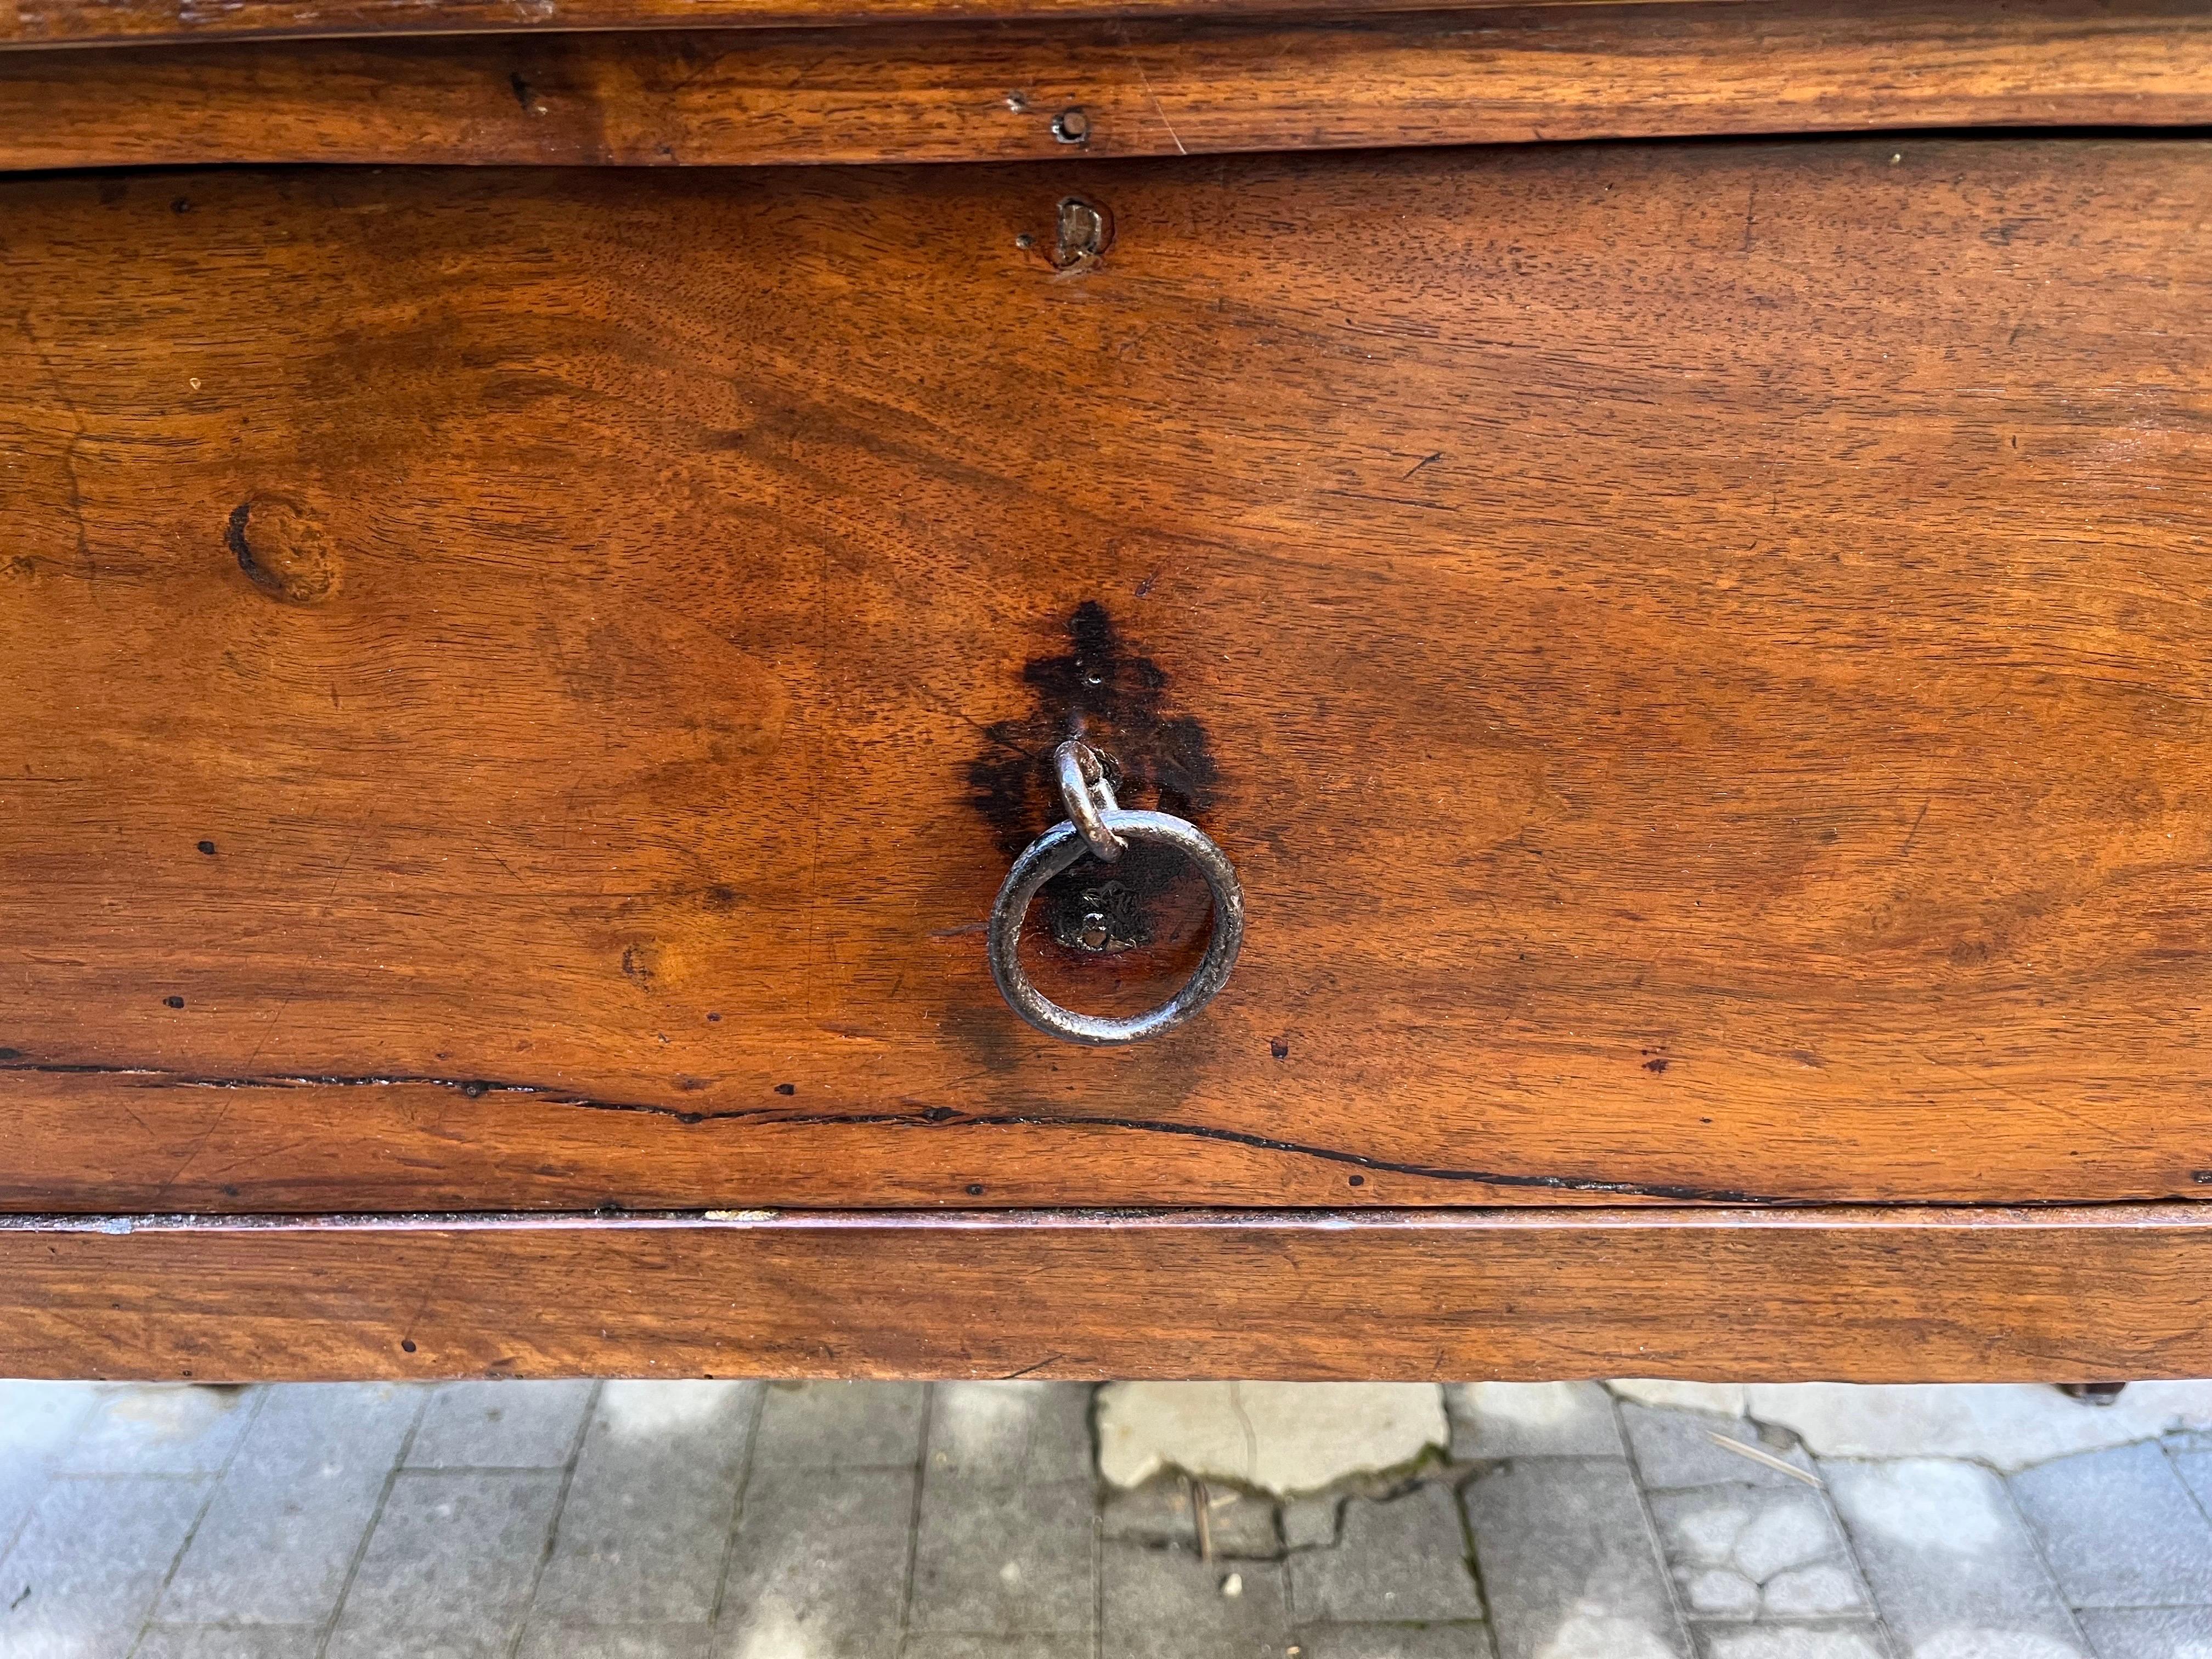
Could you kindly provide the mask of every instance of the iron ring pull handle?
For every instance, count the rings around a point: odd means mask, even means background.
[[[1242,888],[1226,854],[1194,823],[1167,813],[1121,809],[1096,752],[1078,740],[1062,743],[1054,754],[1055,773],[1067,819],[1050,827],[1018,857],[997,896],[988,926],[988,956],[994,980],[1008,1005],[1030,1024],[1055,1037],[1091,1047],[1127,1044],[1161,1034],[1186,1021],[1205,1006],[1225,984],[1241,949],[1244,924]],[[1082,1014],[1052,1001],[1036,988],[1018,962],[1018,951],[1028,909],[1040,889],[1088,853],[1107,864],[1119,860],[1131,842],[1170,847],[1187,856],[1206,880],[1212,896],[1212,932],[1206,951],[1190,979],[1166,1002],[1139,1016],[1121,1018]]]

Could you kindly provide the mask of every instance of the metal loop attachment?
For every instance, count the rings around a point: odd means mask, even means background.
[[[1079,742],[1069,742],[1054,752],[1055,770],[1070,818],[1052,826],[1019,856],[997,896],[989,922],[988,956],[994,979],[1007,1004],[1032,1026],[1064,1040],[1090,1046],[1117,1046],[1158,1035],[1190,1018],[1214,997],[1226,982],[1241,948],[1244,923],[1242,887],[1226,854],[1195,825],[1170,813],[1120,809],[1096,753]],[[1191,977],[1168,1001],[1139,1016],[1121,1018],[1085,1014],[1060,1006],[1036,988],[1018,961],[1018,946],[1029,908],[1042,887],[1091,853],[1104,862],[1117,860],[1131,842],[1170,847],[1187,856],[1206,880],[1212,897],[1212,930],[1206,951]]]
[[[1097,753],[1078,739],[1071,739],[1058,745],[1054,757],[1056,779],[1067,819],[1076,826],[1092,855],[1104,864],[1116,862],[1126,850],[1126,842],[1103,822],[1103,815],[1118,811],[1118,803]]]

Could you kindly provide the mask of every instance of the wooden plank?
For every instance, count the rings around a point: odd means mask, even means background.
[[[1978,0],[1820,0],[1820,3],[1577,6],[1293,20],[1218,19],[797,31],[455,37],[0,55],[0,167],[31,168],[227,161],[660,165],[1024,159],[1595,138],[2010,125],[2186,125],[2212,121],[2212,15],[2193,0],[2039,0],[1996,9]]]
[[[1251,13],[1338,13],[1388,9],[1389,0],[228,0],[216,7],[186,0],[8,0],[0,8],[0,49],[137,41],[182,42],[241,38],[307,38],[338,35],[404,35],[794,26],[848,26],[884,20],[951,21],[1061,16],[1100,18]],[[1583,4],[1638,3],[1642,0],[1567,0]],[[1463,0],[1473,9],[1499,0]]]
[[[12,180],[0,192],[15,325],[0,341],[8,543],[0,609],[0,1202],[25,1210],[1395,1204],[2114,1200],[2201,1194],[2212,1106],[2204,999],[2212,923],[2212,151],[2194,141],[1899,142],[1563,149],[979,169],[202,174]],[[1244,871],[1251,932],[1235,978],[1200,1019],[1152,1045],[1079,1053],[1020,1026],[993,990],[979,929],[1010,858],[1053,817],[1048,750],[1079,724],[1123,764],[1131,800],[1194,815]],[[1123,1012],[1166,994],[1206,927],[1194,879],[1128,871],[1156,943],[1102,960],[1038,941],[1039,970],[1082,1005]],[[1059,204],[1079,196],[1113,221],[1111,246],[1054,264]]]
[[[2212,1359],[2212,1214],[2196,1206],[2032,1211],[1432,1212],[1399,1216],[1235,1213],[582,1218],[340,1218],[263,1224],[35,1219],[0,1224],[0,1370],[9,1376],[269,1380],[587,1375],[956,1377],[1563,1378],[1629,1374],[1735,1380],[2003,1381],[2203,1376]]]

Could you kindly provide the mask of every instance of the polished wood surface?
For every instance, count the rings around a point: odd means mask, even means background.
[[[1547,1379],[1638,1375],[1737,1380],[2007,1381],[2203,1376],[2212,1364],[2212,1215],[2197,1206],[2008,1212],[1446,1212],[1311,1217],[1255,1214],[690,1218],[559,1220],[340,1218],[273,1224],[41,1221],[0,1226],[0,1372],[10,1376],[258,1380],[567,1376]]]
[[[948,21],[1049,16],[1101,17],[1352,12],[1389,9],[1389,0],[0,0],[0,47],[69,46],[122,41],[191,41],[246,37],[436,34],[480,32],[548,33],[585,30],[852,25],[887,19]],[[1568,0],[1583,4],[1640,3],[1644,0]],[[1477,10],[1500,0],[1462,0]],[[1788,0],[1747,0],[1750,4],[1780,5]]]
[[[2212,150],[2185,141],[1904,141],[1498,150],[1056,167],[708,173],[253,172],[13,180],[0,190],[14,314],[0,389],[9,544],[0,566],[0,1204],[34,1210],[1116,1204],[1256,1205],[2117,1200],[2201,1193],[2212,1105],[2203,1008],[2212,924]],[[1079,1052],[1021,1027],[992,989],[981,927],[1012,855],[1050,819],[1048,748],[1079,724],[1127,770],[1127,798],[1194,816],[1243,871],[1251,932],[1229,989],[1190,1027],[1126,1052]],[[1192,881],[1133,872],[1153,945],[1102,960],[1038,945],[1066,998],[1124,1012],[1164,995],[1205,926]]]
[[[992,160],[2002,125],[2188,125],[2212,121],[2212,14],[2195,0],[2040,0],[1996,9],[1983,0],[1801,0],[1801,3],[1581,6],[1289,20],[1212,19],[296,42],[0,55],[0,167],[29,168],[231,161],[669,164]]]

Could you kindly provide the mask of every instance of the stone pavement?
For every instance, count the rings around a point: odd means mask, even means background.
[[[494,1383],[226,1389],[0,1383],[0,1655],[10,1659],[2212,1659],[2212,1447],[2203,1385],[2142,1385],[2103,1412],[2042,1390],[1480,1384],[1449,1389],[1448,1443],[1399,1468],[1284,1499],[1217,1475],[1202,1486],[1172,1470],[1128,1490],[1102,1483],[1094,1457],[1094,1390],[1073,1384]]]

